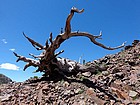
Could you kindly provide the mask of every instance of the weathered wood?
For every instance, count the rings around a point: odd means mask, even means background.
[[[93,35],[87,32],[78,32],[80,31],[75,32],[71,32],[71,20],[73,17],[75,12],[78,13],[83,13],[85,9],[79,10],[77,8],[73,7],[70,12],[66,20],[66,23],[64,32],[63,32],[61,27],[61,32],[53,41],[53,37],[51,32],[50,35],[49,39],[50,43],[48,43],[48,40],[46,41],[45,46],[42,45],[38,43],[32,39],[26,36],[24,32],[23,34],[33,46],[34,47],[38,50],[43,50],[43,52],[38,56],[32,55],[34,54],[28,54],[30,55],[36,59],[39,59],[37,60],[36,60],[24,57],[25,56],[21,56],[14,52],[14,55],[19,58],[18,59],[17,62],[20,60],[26,62],[28,62],[27,63],[24,68],[24,70],[31,66],[37,67],[39,68],[35,71],[39,72],[37,71],[43,72],[48,75],[51,73],[53,73],[53,71],[57,69],[59,71],[63,70],[61,69],[68,71],[72,71],[72,69],[79,69],[79,71],[86,71],[90,68],[87,68],[87,70],[84,69],[87,67],[80,67],[83,65],[81,65],[76,62],[69,61],[65,59],[64,60],[64,61],[57,58],[58,55],[64,52],[64,50],[61,51],[57,53],[55,53],[56,49],[58,49],[63,42],[68,39],[72,37],[83,36],[89,38],[92,43],[105,49],[109,50],[113,50],[121,48],[125,46],[125,43],[122,44],[122,45],[115,47],[108,47],[96,41],[96,39],[101,39],[102,33],[101,31],[99,35]],[[89,71],[93,72],[92,71],[91,68]],[[80,69],[83,68],[83,70]]]

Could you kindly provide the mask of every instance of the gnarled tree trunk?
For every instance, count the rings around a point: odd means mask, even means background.
[[[86,32],[71,32],[71,27],[70,23],[72,18],[75,12],[76,13],[83,13],[85,9],[79,10],[77,8],[73,7],[70,12],[66,20],[66,23],[64,32],[60,32],[62,33],[58,35],[57,36],[53,41],[53,37],[51,32],[50,34],[50,38],[49,39],[50,43],[49,44],[47,39],[45,46],[43,46],[40,44],[36,42],[27,36],[23,33],[23,34],[33,46],[34,47],[38,50],[43,50],[41,54],[38,56],[36,56],[32,54],[29,54],[36,59],[27,58],[23,56],[19,55],[18,54],[14,52],[14,54],[17,58],[18,56],[17,63],[20,60],[26,62],[28,62],[27,63],[24,68],[24,70],[31,66],[37,67],[38,69],[37,68],[36,72],[40,71],[45,73],[45,75],[49,75],[53,73],[56,70],[65,74],[65,71],[71,71],[71,69],[75,70],[80,69],[81,65],[75,62],[67,60],[68,59],[61,59],[57,58],[58,55],[64,52],[64,50],[61,51],[57,53],[55,53],[56,49],[58,49],[63,42],[68,39],[72,37],[83,36],[84,36],[90,39],[91,42],[105,49],[109,50],[113,50],[124,47],[124,42],[121,46],[113,47],[115,48],[109,47],[108,47],[96,41],[96,39],[100,39],[102,35],[101,31],[100,34],[97,36],[91,34]]]

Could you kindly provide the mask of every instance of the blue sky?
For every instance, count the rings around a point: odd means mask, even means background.
[[[15,81],[23,81],[27,79],[32,76],[41,76],[41,73],[31,73],[37,69],[32,67],[23,72],[22,70],[25,64],[24,62],[20,62],[16,63],[16,57],[13,55],[12,50],[23,56],[31,57],[27,54],[32,53],[36,55],[40,54],[40,52],[36,51],[31,45],[24,37],[22,34],[23,30],[29,37],[42,44],[45,44],[45,40],[49,38],[49,33],[52,32],[54,38],[60,33],[60,29],[65,27],[65,22],[66,18],[70,11],[71,7],[75,6],[80,9],[84,8],[85,9],[84,13],[80,14],[75,14],[72,20],[72,31],[76,31],[78,30],[91,33],[94,35],[98,35],[101,29],[103,33],[102,39],[97,40],[107,46],[113,46],[111,47],[117,46],[121,44],[125,41],[127,41],[126,45],[131,44],[134,39],[140,39],[140,0],[0,0],[0,73],[4,74],[9,77]],[[80,56],[87,61],[91,61],[102,57],[108,54],[113,54],[118,52],[122,49],[112,51],[108,51],[93,44],[87,38],[83,37],[74,37],[76,38],[71,38],[63,43],[57,51],[64,50],[64,53],[59,56],[66,58],[69,58],[73,60],[78,60]]]

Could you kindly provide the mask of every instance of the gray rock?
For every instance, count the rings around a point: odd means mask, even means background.
[[[85,72],[81,74],[86,77],[90,77],[91,76],[91,72]]]
[[[9,101],[11,97],[11,95],[3,95],[5,96],[0,96],[0,98],[1,102],[5,101]]]
[[[78,89],[76,89],[73,91],[77,94],[81,92],[82,91],[79,87]]]
[[[110,74],[109,71],[104,71],[101,73],[105,76],[108,76]]]
[[[67,90],[64,92],[64,96],[66,96],[70,94],[71,90]]]
[[[135,97],[139,94],[135,91],[130,90],[129,92],[129,96],[131,97]]]
[[[0,74],[0,84],[6,84],[12,82],[12,80],[8,77],[2,74]]]

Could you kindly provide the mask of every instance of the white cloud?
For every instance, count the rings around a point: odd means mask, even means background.
[[[6,39],[2,39],[2,42],[5,44],[9,43],[7,42]]]
[[[14,48],[12,48],[8,50],[12,51],[16,51],[15,50]]]
[[[20,67],[16,66],[15,64],[7,63],[3,63],[0,65],[0,69],[15,70],[19,70]]]

